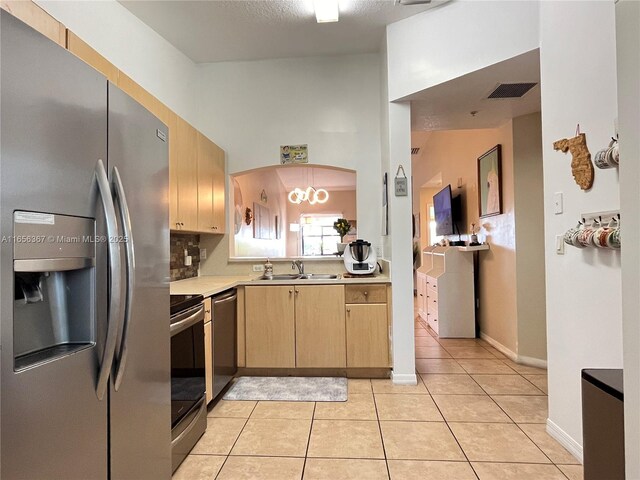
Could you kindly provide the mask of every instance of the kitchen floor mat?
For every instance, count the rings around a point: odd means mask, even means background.
[[[261,377],[247,376],[238,378],[233,385],[224,396],[223,400],[286,401],[347,402],[347,378],[339,377]]]

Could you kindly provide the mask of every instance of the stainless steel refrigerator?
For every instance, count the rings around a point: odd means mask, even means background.
[[[168,142],[166,126],[89,66],[10,15],[1,12],[0,39],[0,237],[0,477],[4,479],[169,479],[171,474],[169,293]]]

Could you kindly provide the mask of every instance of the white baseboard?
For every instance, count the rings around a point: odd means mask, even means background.
[[[549,419],[547,419],[546,426],[547,433],[557,441],[577,459],[583,464],[583,449],[581,445],[559,427],[559,426]]]
[[[547,369],[547,361],[527,356],[519,355],[514,352],[486,334],[481,331],[480,337],[506,356],[513,361],[519,364],[538,368]]]
[[[537,368],[547,369],[547,361],[531,357],[524,356],[518,355],[516,362],[520,364]]]
[[[486,334],[480,331],[480,337],[487,342],[496,349],[502,353],[510,359],[515,362],[517,362],[518,355],[497,341]]]
[[[417,385],[417,374],[397,374],[393,371],[391,374],[392,383],[398,385]]]

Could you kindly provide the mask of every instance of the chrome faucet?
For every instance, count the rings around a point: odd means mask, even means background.
[[[294,269],[297,268],[299,272],[299,274],[303,275],[304,273],[304,265],[302,261],[300,260],[294,260],[296,261],[292,261],[292,267],[290,268]]]

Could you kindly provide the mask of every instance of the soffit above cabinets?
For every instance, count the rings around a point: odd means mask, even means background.
[[[430,4],[408,5],[397,5],[394,0],[340,0],[340,17],[338,22],[320,24],[316,22],[312,0],[230,0],[198,1],[120,0],[121,4],[195,62],[200,63],[330,55],[358,54],[379,52],[386,25],[438,6],[450,0],[433,0]]]

